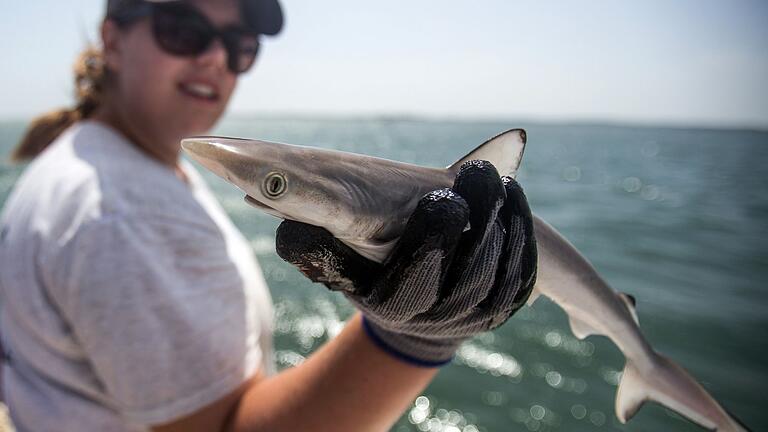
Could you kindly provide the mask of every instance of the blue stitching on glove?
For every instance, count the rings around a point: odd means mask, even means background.
[[[363,315],[362,320],[362,324],[365,332],[374,343],[376,345],[384,351],[400,360],[413,365],[421,367],[427,367],[431,368],[443,366],[451,362],[453,357],[443,361],[428,361],[409,356],[395,349],[386,343],[374,332],[368,319]]]

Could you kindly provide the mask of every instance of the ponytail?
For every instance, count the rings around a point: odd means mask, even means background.
[[[76,104],[74,108],[57,110],[40,116],[32,120],[25,134],[11,155],[11,160],[17,162],[34,158],[53,142],[62,132],[78,121],[87,118],[92,114],[102,101],[106,78],[102,52],[94,48],[88,48],[79,55],[74,67]]]

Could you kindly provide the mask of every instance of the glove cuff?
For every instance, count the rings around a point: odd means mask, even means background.
[[[440,367],[451,362],[455,352],[463,341],[463,338],[431,339],[393,332],[383,329],[364,315],[361,322],[365,332],[376,345],[387,353],[400,360],[415,366],[431,368]]]

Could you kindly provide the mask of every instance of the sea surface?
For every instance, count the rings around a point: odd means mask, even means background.
[[[230,117],[221,123],[215,133],[345,150],[431,166],[446,166],[494,134],[513,127],[525,127],[530,138],[518,179],[525,189],[533,211],[555,226],[584,254],[615,289],[635,295],[642,332],[655,348],[688,369],[714,396],[755,431],[768,430],[768,178],[768,132],[590,125],[564,125],[509,121],[499,122],[442,121],[405,118],[290,118]],[[594,336],[582,341],[573,338],[562,310],[545,298],[523,309],[498,330],[470,339],[398,422],[393,431],[498,432],[505,431],[697,431],[704,430],[656,404],[646,404],[628,425],[621,425],[614,415],[614,399],[625,359],[608,339]],[[236,224],[251,241],[270,286],[276,307],[276,360],[281,369],[298,364],[338,330],[353,311],[342,296],[312,283],[274,254],[274,231],[279,221],[244,204],[243,193],[207,172],[203,173]],[[25,122],[0,122],[0,205],[4,202],[23,167],[12,166],[4,160],[25,127]]]

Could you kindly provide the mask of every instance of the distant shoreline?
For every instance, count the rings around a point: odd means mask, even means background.
[[[512,127],[533,127],[537,126],[558,127],[593,128],[593,127],[631,129],[651,129],[738,132],[768,133],[768,126],[716,124],[706,124],[663,122],[592,119],[546,119],[526,118],[484,117],[417,114],[377,114],[325,113],[253,112],[251,113],[233,113],[225,116],[220,123],[265,120],[276,121],[325,121],[329,122],[342,121],[353,121],[395,123],[421,122],[427,123],[508,124]],[[0,118],[0,125],[24,124],[30,121],[35,116],[21,116],[15,117]]]

